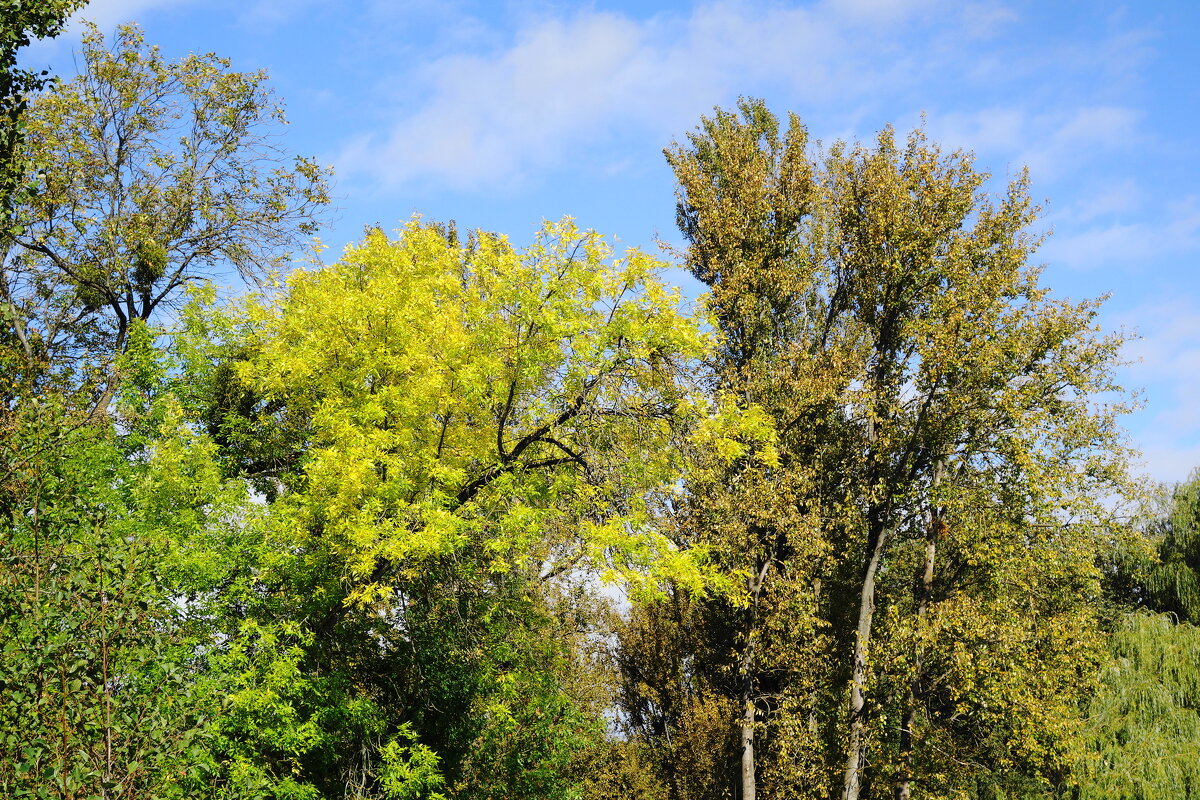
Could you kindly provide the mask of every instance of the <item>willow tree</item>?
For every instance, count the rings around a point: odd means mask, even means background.
[[[1134,570],[1138,574],[1131,577],[1136,586],[1131,593],[1137,596],[1120,598],[1159,612],[1172,613],[1177,620],[1197,623],[1200,619],[1200,472],[1193,472],[1187,481],[1173,487],[1163,499],[1163,508],[1149,523],[1147,533],[1153,545],[1157,547],[1158,560]]]
[[[1200,730],[1200,633],[1194,624],[1200,616],[1200,546],[1200,476],[1194,471],[1187,481],[1162,489],[1145,522],[1146,540],[1120,551],[1110,578],[1111,596],[1122,613],[1117,615],[1102,664],[1100,686],[1088,704],[1085,746],[1077,761],[1079,781],[1065,796],[1087,798],[1187,797],[1200,791],[1200,755],[1197,751]]]
[[[1063,795],[1081,800],[1130,800],[1143,797],[1182,798],[1194,796],[1200,787],[1200,633],[1193,624],[1174,622],[1170,616],[1135,612],[1123,617],[1111,638],[1100,685],[1087,707],[1086,746],[1078,756],[1078,784]]]
[[[724,344],[715,367],[721,389],[771,412],[779,433],[779,464],[745,464],[724,477],[724,489],[694,492],[694,533],[726,556],[726,568],[745,577],[746,595],[739,607],[710,613],[741,621],[725,631],[737,643],[723,671],[740,675],[732,702],[741,734],[734,783],[745,800],[761,789],[772,796],[908,796],[915,785],[932,797],[974,786],[994,770],[1001,784],[1060,780],[1075,702],[1085,690],[1098,636],[1088,601],[1097,592],[1091,545],[1115,524],[1098,498],[1125,488],[1121,439],[1113,420],[1123,408],[1097,404],[1096,395],[1109,390],[1120,338],[1096,333],[1096,303],[1053,300],[1030,259],[1039,241],[1024,174],[995,196],[969,152],[946,153],[916,130],[902,143],[886,128],[872,145],[813,147],[794,116],[785,131],[760,101],[742,101],[737,113],[719,111],[667,154],[679,181],[679,218],[693,275],[708,284]],[[781,744],[799,727],[808,727],[801,759]],[[799,763],[804,782],[786,776]]]

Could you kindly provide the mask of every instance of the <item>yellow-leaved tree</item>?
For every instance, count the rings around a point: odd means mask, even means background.
[[[287,780],[323,791],[352,785],[361,797],[409,796],[414,786],[459,797],[567,797],[579,786],[584,756],[605,744],[603,684],[595,656],[598,577],[616,580],[636,593],[654,593],[665,578],[700,591],[707,580],[697,555],[679,548],[654,524],[659,506],[680,491],[678,442],[695,434],[731,451],[771,438],[766,418],[726,421],[712,415],[688,377],[711,351],[710,339],[656,276],[663,263],[635,250],[616,258],[602,238],[566,222],[546,225],[532,245],[519,251],[498,235],[474,234],[461,243],[454,230],[414,221],[392,238],[375,229],[332,266],[295,274],[278,290],[226,309],[202,302],[191,306],[183,344],[192,405],[229,476],[247,479],[264,495],[266,510],[247,513],[248,545],[222,555],[228,574],[207,577],[227,631],[215,659],[234,709],[225,713],[224,762],[238,764],[224,779],[268,783]]]

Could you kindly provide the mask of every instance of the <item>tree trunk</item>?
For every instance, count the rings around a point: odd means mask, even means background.
[[[913,729],[918,705],[922,692],[922,675],[923,649],[920,637],[923,633],[929,605],[932,595],[937,542],[945,526],[939,508],[931,503],[929,527],[927,531],[925,559],[922,576],[921,597],[917,608],[916,621],[917,638],[915,644],[913,671],[910,678],[907,706],[900,733],[900,753],[902,769],[895,791],[896,800],[911,800],[912,764],[914,742]],[[933,487],[937,487],[941,481],[942,465],[940,461],[934,467]]]
[[[849,717],[850,727],[844,783],[843,800],[858,800],[861,789],[861,772],[864,749],[865,725],[865,683],[867,675],[868,652],[875,608],[876,579],[883,552],[890,537],[890,532],[877,522],[873,524],[869,541],[871,553],[864,575],[861,588],[851,684],[850,713]]]
[[[751,673],[752,661],[744,659],[741,692],[742,707],[741,730],[741,752],[740,767],[741,787],[740,800],[756,800],[756,785],[754,751],[754,734],[755,708]]]
[[[902,724],[900,738],[900,752],[902,767],[902,772],[896,788],[896,800],[908,800],[911,796],[911,788],[913,744],[913,728],[918,704],[921,694],[922,647],[919,639],[916,644],[913,669],[909,686],[908,706]],[[927,540],[922,585],[922,595],[917,611],[917,630],[919,637],[923,629],[929,602],[932,592],[937,540],[942,523],[940,517],[935,516],[931,522]]]
[[[740,689],[741,715],[740,792],[739,800],[756,800],[755,736],[756,698],[754,692],[753,672],[755,665],[754,637],[757,620],[757,606],[772,560],[768,557],[759,570],[748,582],[750,601],[747,611],[743,650],[739,665],[741,681]]]

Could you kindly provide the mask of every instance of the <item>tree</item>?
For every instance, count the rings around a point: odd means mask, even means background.
[[[29,44],[32,38],[47,38],[59,34],[69,15],[84,4],[87,0],[5,0],[0,15],[0,238],[0,246],[6,247],[12,231],[14,208],[20,204],[28,173],[27,165],[22,163],[22,148],[25,126],[23,116],[27,108],[30,95],[44,88],[48,80],[46,74],[17,68],[18,51]]]
[[[224,761],[237,765],[220,780],[280,786],[288,779],[312,792],[388,797],[387,763],[401,772],[419,762],[426,778],[456,797],[567,797],[584,780],[572,766],[603,745],[602,697],[596,697],[591,589],[583,576],[621,577],[637,591],[653,592],[665,574],[697,589],[705,579],[695,560],[675,547],[654,525],[653,509],[676,489],[675,442],[685,421],[704,422],[707,408],[683,379],[682,365],[706,352],[707,339],[655,276],[661,264],[636,251],[616,260],[601,239],[566,222],[545,227],[535,244],[519,252],[500,237],[476,233],[463,245],[453,231],[413,222],[393,240],[376,229],[332,267],[294,274],[283,288],[230,309],[199,305],[187,310],[182,392],[229,478],[250,480],[269,501],[237,550],[192,557],[192,564],[221,565],[205,579],[223,642],[212,657],[233,705],[223,715]]]
[[[1173,614],[1176,620],[1194,623],[1200,620],[1200,472],[1194,472],[1188,480],[1172,488],[1162,510],[1149,524],[1147,534],[1153,546],[1157,547],[1157,561],[1136,566],[1131,579],[1137,587],[1133,597],[1127,599],[1152,610]]]
[[[689,185],[703,216],[680,204],[680,227],[693,243],[685,264],[711,288],[710,303],[722,334],[718,358],[712,363],[717,393],[733,395],[748,414],[758,406],[766,410],[780,436],[780,456],[723,458],[720,453],[694,452],[695,468],[679,521],[680,542],[709,547],[716,562],[743,587],[732,597],[693,598],[681,591],[669,605],[648,606],[638,618],[648,629],[632,629],[623,643],[628,687],[624,701],[631,720],[647,740],[672,741],[713,761],[695,775],[683,753],[663,754],[664,777],[676,797],[753,797],[760,788],[780,797],[824,782],[823,754],[814,743],[818,697],[831,681],[819,667],[829,633],[816,608],[823,599],[821,577],[829,549],[816,507],[795,502],[824,473],[817,461],[795,457],[797,435],[814,442],[823,434],[815,424],[785,428],[778,421],[792,409],[836,402],[836,378],[786,369],[794,336],[809,321],[788,310],[804,302],[803,277],[786,258],[815,196],[812,171],[802,157],[807,141],[802,127],[795,125],[782,137],[774,119],[760,113],[742,127],[728,114],[703,122],[712,139],[694,136],[695,154],[685,155],[681,147],[667,153],[682,181],[685,169],[703,163],[712,167],[720,147],[735,165],[727,175],[699,177]],[[670,670],[629,657],[636,651],[674,654]],[[736,709],[736,737],[719,723],[722,708]],[[727,769],[737,763],[737,780],[730,782]],[[654,699],[639,697],[652,682]],[[763,771],[774,774],[764,786]]]
[[[241,76],[211,56],[167,65],[129,28],[118,37],[124,49],[109,53],[94,30],[85,44],[89,74],[38,99],[16,125],[28,91],[45,86],[44,78],[7,66],[3,163],[4,215],[0,247],[0,560],[0,729],[0,785],[5,796],[136,798],[199,797],[215,772],[204,712],[219,716],[221,699],[195,671],[213,641],[181,581],[189,551],[176,545],[189,534],[229,527],[232,516],[247,517],[244,486],[219,484],[220,475],[198,447],[190,460],[169,446],[184,438],[166,400],[152,406],[132,400],[157,381],[152,334],[144,324],[205,267],[225,258],[252,272],[324,198],[323,177],[310,163],[293,170],[265,161],[278,152],[260,127],[276,110],[258,76]],[[4,4],[5,58],[34,35],[52,34],[76,3],[47,2],[32,10],[19,2]],[[171,92],[194,100],[188,121],[171,102]],[[147,237],[164,226],[173,237],[160,252]],[[116,392],[118,425],[101,415]],[[254,218],[233,219],[240,201]],[[174,213],[176,222],[149,217]]]
[[[1129,800],[1147,797],[1170,799],[1192,797],[1200,788],[1200,690],[1200,631],[1189,623],[1174,623],[1169,616],[1136,612],[1125,615],[1112,635],[1098,690],[1087,706],[1087,732],[1077,768],[1078,785],[1063,795],[1078,800]]]
[[[1142,526],[1146,538],[1120,543],[1107,567],[1112,617],[1099,688],[1088,704],[1085,746],[1077,761],[1078,784],[1064,795],[1077,798],[1187,797],[1200,787],[1196,744],[1200,722],[1197,671],[1200,667],[1200,641],[1194,623],[1200,613],[1198,527],[1200,516],[1200,475],[1193,473],[1189,480],[1160,490],[1152,499]]]
[[[30,110],[25,152],[28,162],[44,165],[35,190],[21,209],[22,230],[0,268],[0,294],[8,310],[8,324],[29,369],[44,363],[91,387],[96,408],[104,408],[114,391],[113,358],[125,348],[133,321],[148,320],[178,297],[182,287],[227,265],[251,281],[261,279],[286,261],[288,251],[315,229],[314,214],[328,201],[325,171],[309,159],[289,159],[275,140],[274,126],[283,123],[282,109],[266,84],[265,73],[237,73],[215,55],[192,55],[170,63],[132,27],[120,27],[110,48],[93,26],[83,38],[84,73],[36,99]]]
[[[202,785],[196,763],[205,726],[197,714],[189,665],[192,655],[177,624],[175,609],[161,579],[159,565],[167,552],[163,540],[145,518],[137,492],[151,479],[144,466],[128,458],[111,430],[95,425],[83,425],[53,397],[37,408],[20,410],[1,443],[20,452],[4,455],[16,468],[6,471],[0,503],[0,714],[0,791],[5,797],[102,798],[157,798],[195,796]],[[186,499],[178,495],[170,499],[177,513],[188,514]]]
[[[1117,523],[1098,498],[1125,491],[1124,452],[1114,420],[1123,407],[1097,405],[1096,394],[1114,389],[1110,375],[1121,340],[1094,332],[1095,303],[1053,301],[1028,261],[1039,240],[1028,232],[1037,215],[1021,175],[997,198],[985,192],[987,178],[964,152],[946,154],[916,130],[903,145],[886,129],[872,147],[836,145],[814,155],[795,116],[784,135],[762,101],[745,100],[736,113],[719,111],[667,154],[679,181],[679,216],[689,269],[708,286],[724,343],[715,369],[723,389],[770,412],[779,433],[778,464],[739,462],[717,483],[693,494],[689,536],[705,541],[730,572],[747,581],[742,603],[706,611],[737,645],[723,671],[741,676],[731,697],[739,713],[738,796],[749,800],[765,774],[782,775],[792,763],[831,782],[809,794],[829,795],[837,772],[845,800],[890,789],[903,798],[919,780],[930,795],[960,791],[993,773],[1003,785],[1060,778],[1074,710],[1096,653],[1094,541],[1112,535]],[[800,760],[780,749],[797,717],[811,721]],[[770,631],[812,631],[808,655]],[[819,686],[846,686],[823,697]],[[779,764],[755,756],[773,751]]]
[[[50,80],[45,72],[37,73],[17,67],[18,51],[33,39],[57,35],[71,12],[83,4],[82,0],[50,0],[31,2],[24,0],[5,0],[0,15],[0,264],[4,263],[12,246],[12,236],[19,231],[16,211],[28,198],[30,176],[39,166],[29,163],[24,146],[27,123],[25,117],[30,95],[44,88]],[[15,313],[6,296],[0,296],[0,373],[6,377],[0,384],[0,396],[9,399],[18,390],[26,362],[12,324]]]

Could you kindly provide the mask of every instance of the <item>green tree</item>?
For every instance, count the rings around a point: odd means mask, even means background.
[[[41,363],[75,375],[74,382],[91,386],[96,407],[105,408],[117,383],[111,369],[115,356],[124,350],[133,321],[151,319],[163,305],[172,303],[186,284],[232,266],[246,279],[261,280],[287,260],[287,252],[315,230],[314,214],[328,201],[325,171],[309,159],[288,157],[276,140],[275,126],[283,123],[282,109],[267,85],[265,73],[236,73],[217,55],[191,55],[171,63],[146,43],[137,27],[120,27],[110,47],[93,26],[83,38],[83,74],[36,98],[28,114],[25,154],[30,163],[43,165],[35,189],[21,209],[22,230],[0,268],[0,298],[6,303],[8,327],[30,369]]]
[[[723,762],[737,765],[736,796],[749,800],[759,789],[773,796],[907,796],[916,781],[929,796],[949,795],[990,779],[1010,788],[1059,779],[1099,642],[1092,606],[1099,585],[1091,557],[1097,540],[1114,534],[1115,524],[1099,498],[1127,487],[1115,406],[1096,405],[1095,395],[1115,388],[1110,377],[1120,341],[1094,332],[1095,304],[1052,300],[1028,261],[1039,240],[1028,231],[1037,216],[1022,175],[994,198],[968,153],[944,153],[917,130],[902,144],[886,129],[872,146],[812,148],[794,116],[785,133],[761,101],[742,101],[737,113],[719,111],[667,154],[679,181],[679,216],[689,269],[708,285],[724,344],[715,367],[721,388],[768,411],[778,431],[778,462],[743,460],[693,493],[683,536],[704,542],[728,571],[746,581],[742,601],[708,608],[706,628],[736,645],[723,665],[700,665],[736,710],[739,745]]]
[[[1199,612],[1196,577],[1200,569],[1196,536],[1200,519],[1200,474],[1193,473],[1189,480],[1171,487],[1163,487],[1150,505],[1144,525],[1145,539],[1122,543],[1108,567],[1108,593],[1113,617],[1098,690],[1088,703],[1085,748],[1077,763],[1078,784],[1064,795],[1080,798],[1188,797],[1200,787],[1196,748],[1200,702],[1200,641],[1194,623]]]
[[[188,798],[202,786],[196,763],[204,727],[195,714],[189,663],[192,654],[181,634],[159,572],[165,542],[144,521],[136,494],[146,478],[141,467],[129,460],[111,432],[63,413],[51,397],[43,406],[21,412],[18,427],[5,431],[4,446],[20,449],[7,455],[0,525],[0,749],[0,794],[6,797],[44,797],[72,800],[85,797],[126,798]]]
[[[1186,481],[1172,488],[1164,499],[1163,508],[1151,521],[1146,532],[1152,544],[1157,550],[1157,560],[1132,568],[1133,596],[1126,599],[1154,611],[1171,613],[1179,621],[1195,623],[1200,619],[1200,471],[1196,471]]]
[[[169,396],[159,396],[167,374],[145,322],[186,282],[225,259],[245,269],[266,268],[269,247],[280,245],[324,198],[323,176],[310,165],[266,164],[278,152],[260,127],[276,112],[259,76],[241,76],[210,55],[168,66],[128,28],[110,53],[94,31],[85,44],[88,73],[60,90],[41,95],[15,127],[11,123],[27,101],[24,95],[6,105],[3,240],[0,261],[0,580],[0,791],[5,797],[195,798],[217,788],[207,716],[219,717],[229,702],[206,669],[215,629],[197,589],[189,535],[233,538],[252,509],[244,485],[225,481],[204,447],[186,450],[187,430]],[[28,35],[50,34],[77,3],[5,4],[5,46],[14,51]],[[7,69],[4,86],[26,92],[45,85],[41,77]],[[172,252],[154,250],[146,238],[161,223],[179,237]],[[112,298],[137,283],[138,306],[119,308]],[[183,225],[145,219],[154,213],[200,217]],[[103,414],[116,392],[116,425]],[[235,218],[238,202],[258,216]],[[187,120],[176,100],[194,100]],[[101,298],[99,282],[113,289]]]
[[[1098,690],[1088,704],[1085,744],[1077,765],[1078,785],[1064,794],[1077,800],[1133,800],[1137,798],[1188,798],[1200,791],[1200,630],[1188,623],[1176,623],[1168,616],[1136,612],[1124,616],[1110,640]]]

